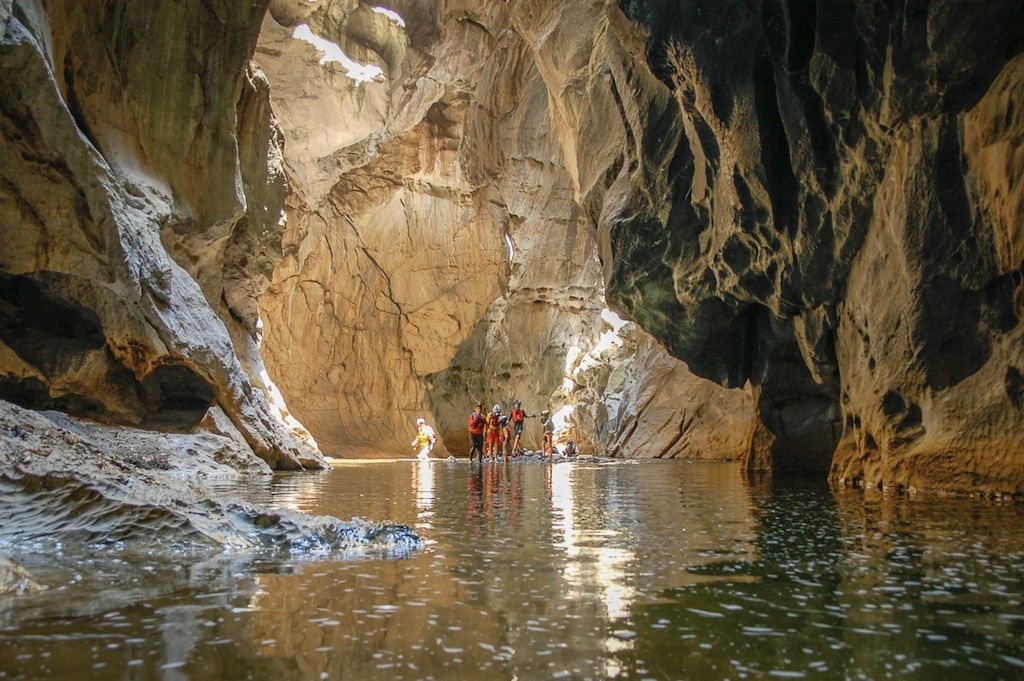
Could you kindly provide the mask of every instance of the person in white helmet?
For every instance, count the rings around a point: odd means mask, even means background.
[[[418,418],[416,422],[417,432],[415,439],[411,443],[412,447],[417,450],[417,458],[421,460],[427,460],[436,442],[436,436],[433,429],[427,425],[424,418]]]
[[[488,457],[496,461],[498,454],[501,437],[501,410],[499,405],[495,404],[487,417],[486,424],[486,446]]]

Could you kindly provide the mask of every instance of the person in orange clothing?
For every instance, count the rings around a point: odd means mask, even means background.
[[[543,445],[542,450],[544,456],[553,456],[554,451],[554,424],[549,410],[546,409],[541,412],[543,431]]]
[[[509,415],[502,415],[499,420],[500,430],[500,446],[499,450],[503,458],[507,460],[508,452],[512,439],[511,423]]]
[[[499,452],[499,448],[501,443],[501,411],[499,405],[495,404],[487,417],[486,426],[486,438],[487,442],[486,451],[488,455],[491,459],[496,459]]]

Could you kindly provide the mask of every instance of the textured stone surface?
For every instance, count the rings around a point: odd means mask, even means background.
[[[368,15],[354,3],[328,3],[297,17],[275,6],[266,19],[256,58],[270,78],[275,106],[288,139],[301,142],[286,145],[287,166],[292,185],[282,261],[263,303],[267,363],[295,413],[330,454],[407,454],[417,416],[431,417],[425,375],[441,370],[501,290],[507,274],[501,229],[492,215],[482,208],[465,176],[459,146],[470,85],[455,76],[472,73],[478,59],[464,33],[480,29],[457,22],[434,38],[444,44],[452,59],[444,62],[412,50],[403,62],[389,64],[383,55],[403,53],[406,38],[383,14]],[[307,22],[315,35],[343,46],[354,60],[374,60],[388,69],[387,78],[366,82],[353,81],[338,62],[320,63],[322,52],[292,36],[293,28],[276,23],[282,16]],[[375,35],[383,44],[361,35],[364,45],[353,38],[369,19],[384,24]]]
[[[902,3],[878,12],[868,3],[671,3],[637,0],[597,9],[604,30],[567,60],[564,40],[548,47],[553,15],[533,7],[534,46],[555,65],[548,77],[551,94],[577,102],[561,106],[563,145],[577,150],[581,194],[595,165],[616,176],[602,195],[599,231],[610,299],[698,373],[727,385],[753,383],[759,420],[748,462],[751,467],[831,469],[836,480],[936,489],[1019,492],[1024,484],[1024,416],[1019,408],[1021,282],[1019,243],[1020,107],[1021,2],[979,7],[962,2]],[[606,99],[609,89],[626,127],[621,167],[605,166],[603,149],[590,154],[587,100]],[[552,12],[574,11],[568,2]]]
[[[361,552],[406,554],[422,544],[408,526],[372,523],[358,518],[345,522],[329,516],[312,516],[285,509],[273,510],[240,502],[204,487],[204,480],[271,473],[269,466],[235,438],[203,432],[167,435],[123,426],[107,426],[70,417],[63,413],[30,411],[0,400],[0,484],[5,502],[0,508],[0,543],[31,555],[46,543],[56,543],[58,552],[74,547],[94,550],[97,543],[122,542],[135,547],[171,549],[184,556],[193,549],[225,551],[280,551],[286,555],[317,554],[354,555]],[[0,591],[16,574],[7,574],[0,556]],[[22,573],[19,580],[21,588],[33,588]]]
[[[252,387],[262,370],[256,349],[256,301],[277,258],[284,184],[280,161],[280,136],[271,117],[265,84],[255,70],[247,68],[265,7],[260,3],[174,3],[155,7],[120,3],[32,2],[14,2],[11,15],[4,11],[0,47],[0,215],[9,236],[0,255],[0,396],[28,406],[56,408],[104,421],[182,431],[200,421],[210,405],[219,405],[250,448],[276,468],[322,467],[322,458],[281,424],[261,391]]]
[[[428,415],[458,451],[469,404],[523,398],[531,412],[548,405],[563,416],[565,436],[627,455],[745,456],[748,468],[818,470],[845,482],[961,491],[1021,492],[1024,484],[1024,359],[1022,355],[1022,105],[1024,2],[813,2],[396,0],[406,27],[354,0],[254,3],[177,3],[157,8],[2,1],[4,90],[0,95],[0,212],[20,235],[0,256],[0,388],[12,400],[125,422],[194,422],[215,402],[248,445],[279,466],[317,463],[296,441],[297,415],[332,453],[405,453],[415,416]],[[604,301],[658,341],[630,331],[616,349],[602,346]],[[267,403],[275,389],[261,360],[261,352],[293,410]],[[732,392],[709,387],[669,360],[664,352]],[[726,429],[704,428],[726,414],[736,417]],[[335,47],[366,68],[332,59]]]
[[[622,351],[624,361],[609,363],[612,369],[601,400],[592,400],[607,411],[606,420],[596,419],[598,440],[608,442],[606,452],[614,456],[722,460],[742,459],[749,452],[755,424],[753,400],[749,390],[729,390],[691,373],[684,364],[673,358],[647,334],[637,331],[634,338],[627,338]]]
[[[465,417],[477,399],[507,408],[517,396],[534,415],[546,406],[559,413],[560,438],[575,437],[586,451],[602,451],[608,443],[593,437],[605,385],[594,375],[582,391],[574,380],[575,364],[601,341],[603,286],[593,219],[581,207],[550,106],[552,101],[542,68],[504,3],[397,3],[406,29],[349,1],[314,3],[274,2],[261,33],[256,58],[271,83],[272,99],[286,136],[285,157],[291,190],[284,256],[263,304],[268,367],[297,415],[329,453],[343,456],[407,454],[413,419],[424,414],[453,453],[467,451]],[[318,38],[339,45],[351,59],[380,67],[380,77],[359,83],[323,51],[295,37],[303,24]],[[530,447],[540,444],[539,420],[529,420],[525,440]],[[655,455],[637,447],[629,455]],[[614,110],[605,120],[617,124]]]

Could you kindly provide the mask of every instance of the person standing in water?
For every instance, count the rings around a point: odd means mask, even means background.
[[[529,417],[522,408],[522,402],[515,399],[513,408],[510,414],[512,425],[512,432],[514,437],[512,445],[512,456],[519,456],[522,452],[522,446],[521,439],[524,428],[525,419]]]
[[[543,431],[544,435],[542,451],[544,456],[552,456],[554,451],[554,424],[549,410],[546,409],[541,412]]]
[[[470,437],[470,460],[472,463],[474,456],[474,452],[478,455],[481,462],[483,461],[484,449],[484,431],[486,423],[486,418],[483,412],[483,404],[477,401],[474,412],[469,415],[468,426]]]
[[[487,446],[486,450],[488,455],[491,459],[496,459],[498,454],[498,449],[500,445],[501,429],[500,419],[501,417],[501,410],[499,405],[495,404],[492,410],[487,416],[486,427]]]
[[[429,455],[436,442],[436,437],[434,431],[430,426],[426,425],[425,419],[419,417],[416,422],[417,432],[415,439],[411,443],[412,447],[417,450],[417,458],[420,460],[429,460]]]
[[[512,437],[510,415],[504,415],[499,418],[500,432],[500,451],[503,458],[507,460],[509,447],[511,443]]]

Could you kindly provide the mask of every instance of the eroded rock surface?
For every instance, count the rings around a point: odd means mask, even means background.
[[[600,228],[609,298],[697,373],[727,385],[754,383],[759,421],[749,462],[752,467],[831,469],[836,480],[936,489],[1019,492],[1024,484],[1024,415],[1018,405],[1021,343],[1020,191],[1012,183],[1021,173],[1020,79],[1024,4],[1001,2],[979,12],[960,2],[901,3],[878,13],[870,3],[665,3],[636,0],[599,11],[607,28],[570,68],[557,70],[555,83],[582,82],[569,98],[578,103],[609,95],[623,113],[625,161],[603,197]],[[581,167],[600,165],[601,152],[587,153],[591,116],[563,117],[562,135],[580,151]]]
[[[266,83],[249,64],[265,8],[264,3],[190,2],[161,5],[20,0],[6,4],[0,20],[0,218],[8,235],[0,255],[0,397],[35,408],[53,408],[111,423],[186,431],[218,405],[250,448],[275,468],[323,467],[319,452],[284,426],[260,389],[263,371],[258,349],[256,303],[279,256],[281,211],[286,189],[280,161],[281,138],[270,111]]]
[[[518,397],[534,415],[546,406],[557,412],[561,438],[575,438],[585,451],[604,451],[609,442],[594,436],[605,389],[600,376],[590,376],[585,391],[575,382],[576,364],[602,341],[604,296],[594,221],[581,206],[564,145],[552,123],[557,118],[543,68],[504,3],[396,3],[406,25],[351,2],[296,3],[272,2],[255,55],[271,84],[271,94],[286,137],[285,158],[291,188],[284,256],[263,304],[268,367],[298,416],[329,452],[345,456],[406,454],[413,420],[422,414],[433,422],[450,452],[467,451],[465,418],[477,399],[507,408]],[[336,61],[336,49],[379,74],[360,78],[350,63]],[[527,446],[540,444],[539,420],[528,420]],[[629,455],[652,456],[659,454],[637,446]],[[661,389],[672,393],[675,388],[661,380]],[[665,418],[683,422],[683,412]]]
[[[652,457],[743,451],[749,468],[830,470],[835,480],[900,487],[1020,493],[1024,487],[1024,385],[1021,209],[1024,2],[1009,0],[979,9],[956,0],[892,4],[807,2],[398,0],[390,5],[405,21],[353,0],[177,3],[159,9],[23,0],[0,3],[3,91],[0,95],[0,211],[25,234],[0,254],[0,390],[10,400],[126,423],[194,424],[216,403],[249,447],[278,467],[319,464],[314,452],[300,444],[297,416],[332,453],[405,453],[416,416],[429,415],[456,451],[471,402],[523,399],[531,412],[550,405],[584,447]],[[603,347],[605,300],[642,329],[613,350]],[[294,412],[273,408],[273,375]],[[728,436],[704,426],[729,413]]]
[[[203,486],[203,480],[271,473],[270,468],[243,443],[229,436],[199,432],[168,435],[121,426],[107,426],[73,418],[59,412],[35,412],[0,401],[0,488],[5,498],[0,510],[0,548],[35,554],[58,549],[60,543],[83,545],[125,542],[137,547],[158,545],[166,549],[253,551],[281,551],[294,554],[343,554],[359,550],[403,554],[420,547],[420,540],[409,527],[356,520],[346,522],[327,516],[311,516],[287,510],[270,510],[224,498]]]

